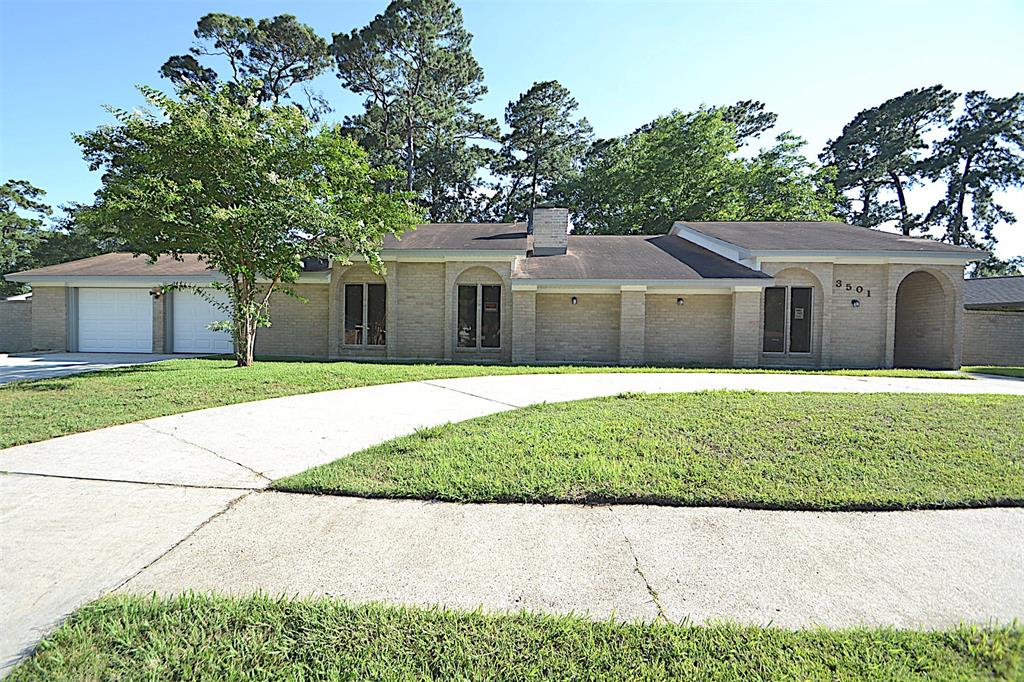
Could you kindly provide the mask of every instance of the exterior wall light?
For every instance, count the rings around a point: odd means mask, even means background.
[[[678,297],[676,300],[676,304],[680,306],[684,305],[685,302],[683,297]]]
[[[857,308],[861,307],[861,301],[857,299],[852,299],[851,302],[852,307]]]
[[[572,296],[571,299],[571,304],[573,305],[577,305],[578,301],[577,297],[576,296]]]

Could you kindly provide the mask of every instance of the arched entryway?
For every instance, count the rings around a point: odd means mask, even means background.
[[[954,322],[950,313],[949,295],[935,275],[925,271],[915,271],[904,278],[898,288],[896,298],[895,334],[894,343],[894,363],[895,367],[938,369],[952,367],[954,354],[952,344]]]

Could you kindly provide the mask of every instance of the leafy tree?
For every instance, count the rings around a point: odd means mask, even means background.
[[[754,100],[743,100],[731,105],[714,107],[713,110],[719,111],[725,121],[732,124],[735,128],[737,144],[741,146],[774,127],[777,121],[777,114],[766,111],[764,103]]]
[[[554,184],[572,174],[589,146],[593,130],[585,117],[573,120],[579,105],[567,89],[556,81],[537,82],[506,108],[505,121],[511,130],[504,138],[496,163],[496,170],[508,180],[494,194],[493,200],[502,219],[521,218],[545,196]]]
[[[218,13],[210,13],[201,18],[194,33],[196,41],[189,54],[171,56],[161,68],[161,74],[178,85],[185,83],[213,88],[218,81],[218,74],[213,68],[203,67],[197,57],[220,57],[226,61],[231,72],[229,81],[237,86],[246,81],[260,80],[259,101],[275,103],[291,98],[289,91],[297,85],[312,80],[331,65],[328,44],[310,26],[300,23],[294,16],[286,14],[257,20]],[[306,88],[307,109],[315,116],[328,110],[326,100]]]
[[[397,177],[395,168],[371,168],[364,150],[336,126],[315,126],[299,108],[289,105],[259,105],[260,85],[244,82],[235,88],[183,88],[178,101],[150,88],[141,89],[151,108],[137,113],[108,108],[118,122],[75,137],[92,169],[103,169],[103,183],[92,206],[78,210],[76,219],[99,233],[114,234],[148,257],[194,253],[227,279],[215,287],[227,293],[230,303],[226,308],[239,366],[251,366],[257,328],[270,325],[269,300],[276,290],[295,295],[290,286],[299,276],[303,257],[345,259],[355,254],[380,269],[379,246],[384,235],[402,231],[420,219],[404,193],[385,195],[373,189],[377,183]],[[249,97],[239,98],[239,88],[249,88]]]
[[[974,278],[1016,276],[1024,275],[1024,256],[1018,256],[1003,260],[991,255],[987,260],[976,263],[970,270],[969,277]]]
[[[787,133],[780,136],[776,145],[747,160],[737,158],[738,141],[735,125],[725,120],[722,111],[713,107],[690,113],[677,112],[659,118],[627,136],[595,143],[585,158],[580,174],[557,187],[557,195],[569,205],[574,217],[574,230],[580,233],[617,234],[664,234],[676,220],[822,220],[834,215],[839,198],[824,174],[800,154],[804,141]]]
[[[953,244],[991,247],[996,242],[992,229],[1001,223],[1013,223],[1017,220],[1012,212],[996,201],[995,192],[1024,186],[1024,92],[1003,98],[992,96],[983,91],[970,91],[964,97],[964,110],[951,127],[947,137],[938,143],[925,168],[930,179],[946,183],[946,193],[928,213],[928,221],[944,229],[943,239]]]
[[[365,97],[363,114],[347,117],[346,122],[370,152],[373,163],[398,165],[405,169],[405,191],[415,191],[423,197],[433,221],[445,220],[462,211],[462,197],[472,195],[482,183],[476,175],[487,155],[475,142],[497,138],[497,123],[474,112],[472,107],[485,92],[482,69],[471,53],[471,34],[464,28],[461,10],[450,0],[394,0],[364,28],[334,35],[332,50],[343,87]]]
[[[19,284],[5,281],[3,275],[31,267],[30,263],[32,252],[39,244],[43,231],[44,218],[52,213],[52,209],[41,200],[46,192],[24,180],[15,180],[11,179],[0,185],[0,295],[8,296],[19,292],[24,288]]]
[[[875,227],[895,219],[903,234],[908,235],[922,226],[921,217],[910,213],[908,206],[906,191],[919,184],[923,169],[922,153],[928,149],[924,136],[949,119],[957,95],[939,85],[926,88],[913,89],[878,106],[861,111],[846,125],[838,138],[829,141],[820,157],[821,162],[836,167],[836,188],[843,192],[856,191],[861,209],[851,213],[850,218],[854,223],[868,227]],[[882,192],[887,190],[895,193],[895,201],[883,198]]]

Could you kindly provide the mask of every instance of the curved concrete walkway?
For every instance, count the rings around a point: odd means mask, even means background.
[[[628,618],[724,618],[785,625],[879,623],[939,628],[957,622],[1024,617],[1024,509],[1003,509],[867,514],[555,505],[463,505],[259,493],[269,482],[420,428],[535,404],[635,392],[672,392],[717,389],[786,391],[996,393],[1024,395],[1024,382],[1007,379],[950,380],[767,374],[674,374],[521,375],[413,382],[289,397],[173,415],[0,451],[0,649],[0,664],[12,662],[67,612],[113,589],[170,592],[191,588],[243,593],[251,590],[501,609],[525,608]]]

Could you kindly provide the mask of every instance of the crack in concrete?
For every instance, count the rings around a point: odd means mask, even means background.
[[[207,518],[154,559],[146,564],[130,576],[112,588],[106,593],[113,593],[118,591],[180,546],[210,523],[225,514],[246,498],[254,493],[258,494],[260,490],[250,490],[234,498],[227,503],[224,508]]]
[[[611,513],[617,524],[627,547],[634,561],[634,570],[640,577],[658,613],[657,619],[668,622],[668,618],[660,601],[658,593],[651,584],[641,567],[638,556],[628,535],[622,525],[621,521],[615,513],[613,507],[608,506],[607,509]]]
[[[519,405],[505,402],[484,396],[453,388],[449,386],[434,383],[429,380],[425,380],[418,383],[454,392],[471,397],[508,407],[514,409],[522,409],[528,405]]]
[[[222,460],[236,465],[244,469],[268,482],[274,480],[264,473],[256,470],[242,463],[229,458],[211,449],[194,442],[192,442],[172,432],[163,431],[144,421],[140,421],[139,424],[156,433],[170,437],[180,442],[208,453]]]
[[[66,475],[10,470],[0,470],[0,475],[22,476],[91,482],[116,483],[149,486],[196,489],[234,490],[251,492],[265,490],[263,486],[237,486],[206,484],[196,484],[139,480],[135,479],[125,479]]]

